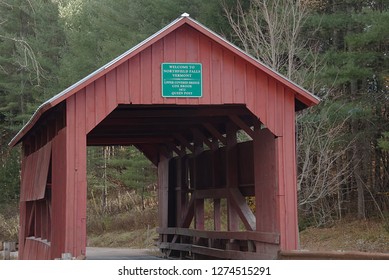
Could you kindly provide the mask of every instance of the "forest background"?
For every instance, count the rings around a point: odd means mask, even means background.
[[[298,188],[299,228],[328,226],[347,218],[379,220],[389,233],[389,9],[389,0],[206,0],[0,0],[0,239],[16,239],[18,228],[17,210],[19,197],[20,163],[20,147],[9,149],[8,144],[12,138],[27,121],[40,104],[122,53],[160,29],[184,12],[271,67],[323,99],[320,105],[298,114],[297,121]],[[89,147],[88,155],[88,233],[99,233],[113,229],[135,229],[156,226],[156,169],[134,147]]]

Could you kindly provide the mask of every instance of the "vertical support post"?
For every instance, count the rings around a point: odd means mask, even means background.
[[[181,145],[181,154],[178,154],[177,167],[176,176],[177,196],[177,225],[181,225],[184,217],[183,217],[186,210],[188,198],[187,195],[188,191],[187,180],[187,169],[185,157],[185,147]]]
[[[180,225],[182,220],[183,205],[182,200],[183,202],[182,192],[183,194],[182,176],[182,172],[183,166],[182,161],[182,156],[178,154],[178,158],[176,160],[176,173],[175,171],[176,177],[173,179],[177,182],[175,182],[176,188],[175,193],[176,191],[176,225]]]
[[[24,249],[25,239],[27,236],[27,231],[26,227],[28,222],[28,219],[27,202],[23,201],[20,201],[19,206],[19,211],[20,215],[19,220],[19,246],[18,259],[23,260],[24,258]],[[23,175],[26,170],[25,169],[25,164],[23,164],[24,160],[25,160],[25,156],[23,156],[21,168],[21,175],[22,181],[24,177]]]
[[[19,208],[20,217],[19,218],[19,242],[18,259],[22,260],[27,258],[27,252],[25,252],[25,241],[28,236],[28,231],[29,221],[32,209],[27,206],[27,202],[20,199]],[[27,157],[28,153],[30,153],[34,151],[33,147],[34,141],[33,142],[34,137],[29,137],[27,141],[23,141],[22,153],[21,176],[21,188],[24,186],[23,181],[29,179],[28,172],[30,168],[31,170],[31,166],[27,166]],[[20,189],[21,196],[26,190],[24,189]]]
[[[67,194],[66,190],[67,180],[67,167],[66,138],[67,128],[65,127],[59,131],[57,135],[54,137],[52,147],[52,204],[51,235],[51,258],[53,259],[60,258],[62,253],[65,252],[65,240],[66,218],[66,204]]]
[[[167,152],[160,152],[160,159],[158,165],[158,201],[159,227],[165,230],[168,226],[168,214],[169,216],[168,210],[169,198],[168,194],[169,178],[169,161],[171,157]],[[167,242],[167,237],[165,234],[160,241]]]
[[[212,154],[211,158],[212,160],[212,187],[218,187],[220,186],[216,186],[217,178],[218,174],[216,174],[216,151],[218,150],[219,146],[219,145],[218,141],[216,137],[213,137],[212,142],[211,148]],[[213,212],[214,226],[214,230],[216,231],[220,231],[221,229],[221,199],[216,197],[213,201],[213,206],[214,214]]]
[[[227,152],[226,159],[227,163],[226,174],[227,178],[226,182],[227,188],[238,188],[238,169],[237,164],[238,160],[237,149],[237,127],[233,123],[229,122],[226,127],[227,135],[227,145],[226,154]],[[227,210],[228,214],[228,231],[239,231],[239,216],[233,205],[230,198],[228,198]]]
[[[170,158],[169,160],[168,181],[168,227],[176,227],[179,214],[177,210],[178,203],[177,190],[178,187],[177,182],[177,178],[178,174],[177,174],[179,162],[179,159],[175,158]]]
[[[202,199],[196,199],[195,202],[195,213],[194,217],[195,221],[195,229],[202,230],[204,230],[205,226],[204,219],[205,219],[204,208],[204,198],[200,198]],[[202,153],[204,149],[202,140],[195,134],[194,147],[195,151],[194,152],[194,186],[195,192],[198,188],[198,179],[201,174],[198,174],[197,166],[198,162],[197,161],[197,156],[198,156]]]
[[[190,169],[189,165],[189,161],[187,156],[185,156],[181,159],[182,167],[182,179],[181,177],[182,182],[181,203],[182,207],[181,220],[180,226],[183,224],[184,216],[188,209],[189,201],[189,169]]]
[[[77,257],[81,256],[86,254],[86,206],[87,192],[86,169],[87,162],[86,161],[86,110],[85,112],[86,105],[85,92],[81,92],[76,95],[72,96],[66,100],[66,172],[64,172],[66,177],[66,185],[65,218],[65,249],[60,253],[68,252]]]
[[[297,190],[296,167],[295,141],[294,126],[294,117],[293,122],[285,131],[285,136],[276,138],[276,146],[278,178],[279,215],[280,243],[281,250],[294,250],[298,249],[299,238],[298,233],[297,202]]]
[[[277,168],[276,145],[275,136],[267,129],[260,129],[260,125],[259,123],[255,125],[254,138],[254,175],[255,189],[256,215],[256,231],[261,232],[279,233],[279,204],[277,180],[278,180]],[[276,256],[279,249],[277,245],[258,243],[257,242],[256,247],[257,252]]]

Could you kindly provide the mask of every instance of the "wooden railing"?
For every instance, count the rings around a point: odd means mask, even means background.
[[[198,258],[209,257],[221,259],[272,259],[277,256],[257,252],[256,245],[260,244],[278,247],[279,241],[279,234],[266,232],[244,231],[238,231],[234,232],[228,231],[207,231],[184,228],[158,228],[157,232],[161,235],[158,244],[160,249],[165,253],[166,257],[193,258]]]
[[[308,251],[293,250],[289,251],[281,251],[278,258],[285,260],[389,260],[389,254],[387,253],[358,252],[354,251]]]

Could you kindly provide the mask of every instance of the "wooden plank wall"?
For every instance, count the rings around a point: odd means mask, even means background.
[[[51,247],[50,243],[43,241],[40,239],[30,238],[25,239],[24,252],[20,259],[31,260],[47,260],[51,258]]]
[[[256,230],[260,232],[280,232],[280,224],[279,209],[280,205],[278,193],[277,177],[277,166],[276,149],[275,136],[267,129],[261,129],[257,127],[255,128],[254,149],[254,167],[256,215]],[[277,255],[279,248],[278,246],[271,244],[256,243],[256,249],[258,253]]]
[[[66,158],[66,172],[62,172],[62,180],[65,181],[66,196],[65,205],[65,221],[66,226],[65,231],[65,245],[63,253],[70,253],[76,257],[86,254],[86,210],[87,188],[86,169],[87,165],[86,155],[87,157],[86,146],[86,117],[87,119],[85,91],[83,89],[80,93],[72,96],[66,100],[66,144],[65,148]],[[106,105],[106,110],[111,110],[109,106],[110,101]]]
[[[115,109],[118,104],[180,104],[184,105],[231,104],[245,104],[274,135],[281,136],[284,132],[284,120],[289,111],[284,109],[289,106],[293,106],[292,110],[294,116],[294,101],[289,102],[290,98],[294,99],[294,93],[286,90],[285,86],[240,57],[191,27],[185,24],[150,46],[139,52],[129,55],[128,59],[118,66],[77,92],[86,108],[86,132],[90,131],[111,112]],[[161,70],[160,66],[162,62],[190,62],[203,63],[203,98],[161,98]],[[288,97],[288,101],[283,100]]]
[[[66,220],[66,202],[67,198],[66,185],[67,161],[66,144],[67,132],[65,128],[59,131],[57,136],[53,139],[52,162],[52,229],[51,246],[52,244],[51,259],[58,258],[65,252]]]
[[[51,222],[52,218],[51,207],[51,181],[52,177],[50,173],[50,163],[51,155],[58,157],[59,153],[55,150],[62,151],[63,149],[62,143],[58,146],[55,145],[57,134],[64,126],[64,119],[65,107],[61,105],[51,111],[34,131],[23,140],[23,152],[21,174],[20,228],[19,233],[19,259],[51,259],[51,237],[57,238],[58,235],[52,235],[52,226]],[[55,204],[60,208],[64,196],[61,196]],[[53,173],[63,172],[64,168],[61,167]],[[55,222],[62,221],[57,214]],[[60,188],[55,188],[54,195],[55,195]],[[62,158],[55,162],[62,162]]]
[[[30,168],[23,168],[23,174],[21,184],[21,190],[20,197],[21,201],[29,201],[41,199],[44,197],[48,175],[51,155],[51,142],[49,142],[36,151],[27,156],[23,158],[23,162],[22,165]]]
[[[283,136],[276,138],[277,173],[278,177],[279,217],[281,250],[294,250],[298,248],[299,241],[298,232],[297,201],[297,178],[296,155],[295,128],[295,118],[294,107],[284,105],[284,117],[282,118],[283,124]],[[284,102],[290,104],[294,104],[294,99],[292,94],[285,94]]]

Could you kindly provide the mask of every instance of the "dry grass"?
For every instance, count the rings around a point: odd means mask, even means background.
[[[331,227],[327,228],[316,228],[312,227],[300,232],[300,239],[301,249],[316,251],[350,251],[373,252],[389,253],[389,233],[385,228],[385,223],[381,220],[366,220],[362,221],[358,220],[343,220],[336,223]]]
[[[130,231],[118,231],[108,232],[101,234],[92,234],[88,236],[88,246],[93,247],[111,247],[115,248],[124,247],[139,249],[150,248],[155,248],[156,239],[158,238],[158,234],[156,232],[156,228],[147,228],[145,229],[141,229]]]
[[[0,214],[0,241],[16,241],[18,240],[19,222],[19,215],[15,215],[7,217],[2,214]]]
[[[122,191],[116,193],[109,198],[104,210],[101,205],[93,198],[88,201],[87,225],[88,239],[88,246],[97,247],[120,247],[143,248],[151,248],[155,246],[155,240],[157,236],[155,229],[158,223],[158,219],[156,193],[153,193],[143,200],[143,206],[141,197],[135,191]]]
[[[158,223],[156,191],[143,200],[143,206],[141,196],[134,191],[119,191],[114,193],[107,200],[105,207],[103,207],[100,201],[94,196],[88,200],[87,209],[87,224],[88,234],[101,234],[105,232],[126,231],[131,231],[139,229],[145,229],[149,227],[155,227]]]

